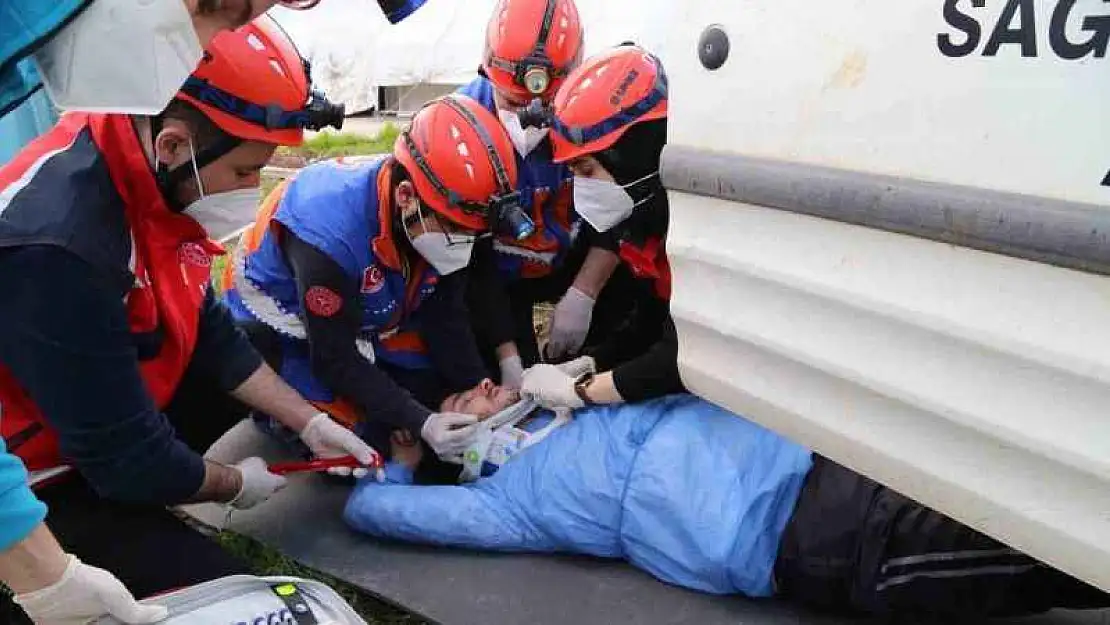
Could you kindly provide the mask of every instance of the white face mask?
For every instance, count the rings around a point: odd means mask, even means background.
[[[190,138],[189,146],[195,178],[201,197],[187,206],[182,212],[196,221],[204,228],[210,239],[219,242],[226,241],[252,222],[256,214],[260,201],[260,193],[258,188],[254,187],[210,194],[206,194],[197,167],[192,143]]]
[[[499,109],[498,115],[503,125],[506,129],[517,152],[522,156],[526,156],[539,145],[547,135],[548,130],[534,127],[523,128],[517,113]]]
[[[636,204],[625,188],[636,185],[659,174],[653,173],[622,187],[612,181],[574,176],[573,183],[574,208],[576,212],[598,232],[606,232],[629,217],[637,206],[650,199],[651,196]]]
[[[48,95],[58,107],[68,110],[146,115],[156,115],[165,108],[201,59],[203,51],[184,2],[180,0],[95,0],[73,21],[37,51],[34,55]]]
[[[422,257],[435,268],[440,275],[447,275],[462,270],[469,264],[474,244],[474,237],[465,237],[465,240],[459,241],[460,237],[454,237],[451,241],[442,233],[423,233],[411,239],[413,246]]]
[[[219,242],[228,240],[250,223],[256,214],[260,199],[259,188],[246,188],[206,195],[188,205],[182,212],[196,221],[204,228],[210,239]]]
[[[425,231],[414,237],[406,231],[415,250],[442,276],[448,275],[463,269],[469,264],[476,237],[470,235],[454,234],[449,236],[443,232],[429,232],[425,223],[423,215],[423,207],[419,207],[418,216]]]

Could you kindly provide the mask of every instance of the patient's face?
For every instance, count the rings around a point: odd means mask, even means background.
[[[466,391],[448,396],[441,404],[440,410],[444,412],[452,412],[475,415],[483,419],[487,418],[508,407],[519,400],[519,394],[515,391],[505,387],[497,386],[487,379],[482,381],[478,386]]]

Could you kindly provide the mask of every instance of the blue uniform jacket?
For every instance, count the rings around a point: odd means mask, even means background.
[[[494,248],[500,273],[508,280],[545,277],[562,264],[580,228],[581,219],[573,210],[572,175],[568,167],[552,162],[552,147],[550,141],[546,139],[524,158],[517,154],[518,182],[523,207],[528,211],[537,227],[536,232],[523,242],[499,236],[495,241]],[[460,88],[460,92],[476,100],[496,114],[493,86],[486,78],[479,77]]]
[[[407,280],[389,227],[379,210],[379,178],[384,172],[385,157],[366,163],[322,162],[303,169],[287,188],[272,218],[306,243],[327,255],[361,286],[362,338],[373,347],[372,357],[404,369],[423,369],[431,366],[420,336],[419,304],[433,292],[440,276],[426,263],[418,260]],[[272,327],[289,339],[305,340],[300,318],[304,304],[298,297],[295,277],[282,255],[274,229],[268,229],[255,249],[247,249],[236,272],[240,274],[225,296],[237,320],[258,320]],[[284,362],[282,375],[309,399],[330,400],[330,392],[312,375],[307,357],[303,363]],[[330,304],[324,297],[313,304],[324,308]]]

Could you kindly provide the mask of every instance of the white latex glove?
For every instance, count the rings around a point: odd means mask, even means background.
[[[547,409],[566,408],[577,409],[585,405],[574,389],[576,377],[569,375],[556,365],[546,364],[538,364],[525,371],[521,391],[521,396],[530,398]]]
[[[379,453],[359,438],[356,434],[336,422],[323,412],[314,417],[300,433],[300,438],[317,458],[330,458],[351,455],[360,463],[367,466],[382,464]],[[345,467],[328,469],[328,473],[335,475],[352,475],[352,469]],[[356,477],[358,473],[366,474],[363,470],[355,469]]]
[[[516,389],[520,388],[524,371],[521,359],[518,354],[499,360],[499,367],[501,375],[501,386]]]
[[[449,461],[458,457],[472,445],[479,431],[477,416],[467,414],[448,412],[431,414],[422,427],[421,436],[432,448],[440,458]]]
[[[27,594],[17,595],[13,598],[38,625],[83,625],[104,615],[110,615],[125,623],[139,624],[154,623],[168,617],[168,611],[164,606],[139,604],[121,582],[107,571],[84,564],[73,555],[68,555],[68,564],[61,579],[52,585]]]
[[[595,300],[571,285],[556,307],[553,316],[550,338],[545,350],[548,358],[555,359],[574,354],[580,350],[585,340],[590,326]]]
[[[266,500],[276,492],[284,488],[287,482],[286,478],[269,472],[266,462],[257,457],[250,457],[233,466],[240,471],[242,478],[242,486],[239,492],[229,505],[237,509],[248,509]]]
[[[587,373],[596,373],[596,363],[593,357],[587,356],[581,356],[581,357],[556,365],[560,370],[574,378],[577,378]]]

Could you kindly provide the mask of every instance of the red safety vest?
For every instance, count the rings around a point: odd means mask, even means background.
[[[141,373],[148,391],[159,408],[164,408],[173,396],[195,349],[201,312],[208,286],[213,255],[223,254],[223,248],[208,239],[202,227],[193,219],[170,210],[161,193],[129,117],[121,115],[67,114],[49,134],[37,139],[0,171],[0,193],[35,183],[34,176],[42,175],[44,159],[73,145],[77,135],[87,128],[108,169],[112,184],[119,194],[132,241],[130,272],[135,276],[134,285],[124,299],[132,332],[143,333],[160,330],[163,336],[157,356],[140,362]],[[0,434],[33,474],[48,477],[65,470],[66,465],[48,415],[44,415],[7,368],[0,362]]]
[[[666,249],[666,242],[664,237],[649,237],[642,246],[637,246],[628,241],[621,241],[619,245],[619,257],[631,271],[634,277],[638,279],[651,281],[655,295],[662,300],[669,302],[672,290],[672,276]]]

